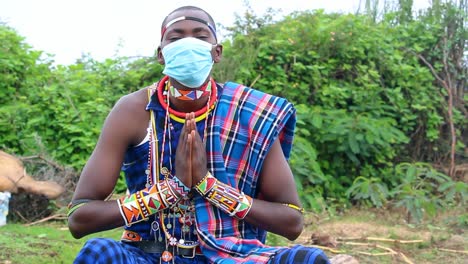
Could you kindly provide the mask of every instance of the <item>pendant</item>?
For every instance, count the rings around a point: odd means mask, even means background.
[[[170,172],[168,168],[166,167],[162,167],[161,170],[161,174],[165,176],[166,177],[168,177],[170,174]]]
[[[179,223],[182,224],[190,226],[193,224],[193,219],[192,215],[188,214],[186,214],[182,216],[179,219]]]
[[[187,233],[191,232],[190,231],[190,227],[186,225],[183,225],[182,230],[182,232]]]
[[[158,231],[159,229],[159,223],[157,221],[153,221],[151,227],[153,231]]]
[[[163,252],[161,256],[161,259],[166,262],[168,262],[172,260],[173,256],[170,252],[166,250],[166,251]]]
[[[177,238],[170,236],[168,240],[169,241],[169,245],[172,246],[176,246],[177,244]]]

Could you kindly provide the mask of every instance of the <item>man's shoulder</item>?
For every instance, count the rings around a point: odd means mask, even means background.
[[[282,100],[286,100],[285,98],[277,96],[259,89],[250,87],[243,84],[238,83],[234,82],[227,82],[222,85],[223,89],[223,94],[224,94],[235,97],[241,97],[246,99],[244,100],[249,100],[253,98],[274,98]]]
[[[132,138],[128,141],[132,143],[132,144],[138,142],[139,138],[139,132],[144,130],[146,128],[149,118],[146,110],[146,106],[148,102],[147,88],[143,88],[139,90],[128,94],[121,97],[116,103],[112,109],[109,115],[109,119],[114,121],[111,123],[114,128],[125,126],[126,134]]]
[[[133,106],[138,105],[144,104],[145,105],[145,107],[148,102],[148,91],[151,87],[152,86],[148,86],[140,89],[131,93],[124,95],[118,99],[116,106],[117,105],[121,104],[122,106],[133,105]]]
[[[222,84],[223,90],[223,94],[227,93],[228,94],[244,93],[249,92],[256,92],[265,93],[257,89],[247,86],[246,85],[234,82],[224,82],[226,83]]]

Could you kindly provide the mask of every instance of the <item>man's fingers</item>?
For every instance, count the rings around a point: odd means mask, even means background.
[[[190,131],[196,130],[196,121],[194,119],[194,113],[192,112],[188,114],[187,115],[187,120],[190,120],[189,125]]]
[[[193,139],[191,134],[190,132],[187,136],[186,145],[185,143],[186,148],[185,152],[187,159],[188,157],[187,167],[188,175],[190,180],[189,181],[189,187],[192,187],[192,165],[192,145]]]

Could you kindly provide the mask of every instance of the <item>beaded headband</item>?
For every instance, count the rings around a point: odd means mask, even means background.
[[[167,30],[167,28],[177,22],[185,20],[190,20],[199,22],[206,25],[210,29],[214,36],[217,41],[216,31],[213,25],[211,24],[207,21],[196,17],[186,16],[182,16],[171,20],[164,25],[161,30],[161,40],[163,39],[164,35]]]

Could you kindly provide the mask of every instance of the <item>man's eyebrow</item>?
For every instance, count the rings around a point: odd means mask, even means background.
[[[210,29],[206,27],[196,27],[191,30],[192,33],[197,33],[205,31],[205,32],[210,33],[211,33]],[[179,28],[172,28],[174,29],[169,29],[166,34],[173,32],[181,34],[186,33],[186,30]]]
[[[191,31],[195,33],[196,33],[200,32],[205,31],[209,33],[211,33],[211,30],[209,28],[205,27],[199,27],[195,28]]]

